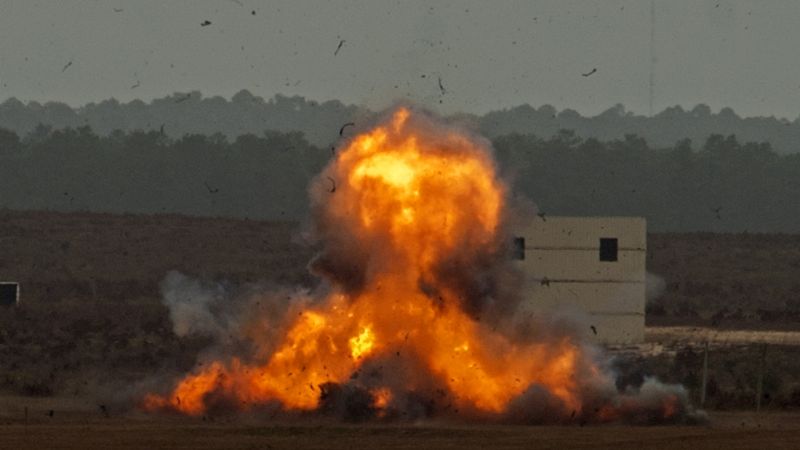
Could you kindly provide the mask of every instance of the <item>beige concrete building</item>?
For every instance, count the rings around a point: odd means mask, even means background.
[[[538,217],[526,227],[516,231],[516,258],[526,275],[526,299],[524,308],[537,312],[571,311],[589,328],[588,335],[602,343],[615,344],[639,343],[644,340],[646,233],[646,222],[644,218],[632,217],[552,217]]]

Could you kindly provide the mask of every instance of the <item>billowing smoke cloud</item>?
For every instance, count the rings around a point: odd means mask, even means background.
[[[200,281],[189,278],[177,272],[170,272],[163,281],[161,286],[163,302],[168,307],[174,333],[178,336],[196,335],[211,336],[219,339],[226,335],[228,326],[225,322],[227,318],[221,313],[227,296],[222,286],[202,285]]]
[[[262,357],[270,354],[281,333],[285,331],[287,317],[307,308],[315,301],[308,288],[291,288],[262,283],[242,286],[234,286],[219,282],[212,282],[195,279],[174,271],[167,274],[161,285],[162,301],[168,309],[174,332],[177,336],[188,336],[209,338],[209,345],[201,356],[201,360],[210,360],[223,356],[234,356],[243,360]]]
[[[591,423],[615,421],[642,422],[682,421],[693,415],[683,388],[650,381],[620,391],[601,351],[587,343],[568,318],[521,315],[518,311],[521,276],[510,262],[508,226],[520,215],[507,201],[507,187],[497,175],[489,142],[422,112],[399,106],[343,144],[336,157],[310,185],[312,225],[309,235],[322,247],[309,268],[325,281],[314,291],[272,286],[233,287],[201,282],[171,272],[161,287],[176,334],[206,336],[212,342],[194,370],[163,391],[146,395],[140,405],[147,410],[173,410],[193,416],[220,409],[241,411],[314,412],[349,420],[407,420],[430,417],[525,423]]]
[[[646,301],[649,305],[656,300],[661,297],[666,289],[666,283],[664,279],[660,276],[650,272],[647,272],[646,275],[645,285],[646,295]]]

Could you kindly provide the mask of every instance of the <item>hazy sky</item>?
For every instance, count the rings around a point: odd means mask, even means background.
[[[12,96],[25,100],[58,100],[77,105],[112,97],[125,101],[138,97],[147,100],[177,91],[198,90],[227,97],[244,88],[267,98],[277,93],[296,94],[318,100],[335,99],[379,108],[396,98],[413,98],[445,112],[460,110],[478,113],[524,103],[573,108],[592,115],[620,102],[639,114],[648,112],[651,55],[651,10],[649,1],[447,1],[429,2],[360,0],[342,1],[164,0],[0,0],[0,101]],[[795,119],[800,113],[799,1],[696,1],[656,0],[654,109],[679,104],[688,107],[705,102],[715,110],[728,105],[742,115],[776,115]],[[580,76],[595,68],[597,72],[587,77]],[[335,56],[340,39],[345,41]]]

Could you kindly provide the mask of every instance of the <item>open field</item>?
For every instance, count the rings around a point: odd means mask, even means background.
[[[0,308],[0,392],[32,396],[68,395],[79,397],[115,390],[115,383],[133,383],[152,373],[182,372],[191,368],[205,340],[174,336],[166,307],[161,304],[159,284],[170,270],[178,270],[190,276],[237,285],[246,283],[312,286],[316,281],[305,268],[315,249],[305,241],[298,224],[167,215],[146,216],[104,214],[0,211],[0,279],[21,282],[21,305],[16,308]],[[648,341],[621,372],[634,382],[649,374],[687,386],[694,395],[699,384],[702,342],[711,340],[710,374],[717,390],[707,406],[727,409],[752,407],[758,350],[754,344],[769,343],[766,407],[800,408],[800,319],[800,282],[796,278],[800,259],[800,237],[788,235],[722,235],[702,234],[650,234],[647,269],[665,279],[664,295],[648,307]]]
[[[683,325],[712,327],[719,329],[800,330],[800,235],[743,233],[733,234],[691,233],[662,233],[648,235],[647,271],[664,278],[665,288],[662,296],[647,306],[647,325]]]
[[[800,331],[749,330],[716,329],[708,327],[674,326],[676,327],[653,327],[646,327],[645,334],[646,343],[665,345],[676,347],[683,345],[708,342],[711,347],[756,344],[764,344],[788,346],[800,346]]]
[[[751,449],[755,448],[792,449],[800,447],[800,414],[778,413],[757,415],[746,413],[720,413],[713,415],[709,425],[646,427],[614,426],[590,426],[584,427],[475,425],[431,423],[392,425],[347,425],[318,422],[288,423],[266,423],[255,418],[231,418],[210,423],[197,420],[168,417],[100,417],[96,414],[76,412],[63,415],[59,410],[53,418],[47,417],[43,410],[30,409],[29,414],[36,414],[27,424],[18,416],[0,422],[0,449],[154,449],[158,448],[187,449],[398,449],[561,449],[565,448],[628,449],[656,448],[685,449]]]
[[[153,373],[178,373],[189,369],[206,342],[198,338],[179,338],[173,334],[166,308],[161,304],[159,285],[168,271],[177,270],[200,279],[240,284],[314,285],[315,281],[304,268],[314,252],[295,224],[207,218],[0,211],[0,279],[20,281],[23,299],[17,308],[0,308],[0,448],[322,448],[561,448],[574,446],[598,448],[758,448],[797,448],[800,429],[800,288],[796,269],[800,256],[800,239],[796,236],[665,234],[649,235],[648,269],[666,279],[664,295],[648,307],[647,342],[635,351],[622,354],[615,362],[621,389],[653,374],[666,382],[683,384],[697,404],[702,362],[702,342],[710,341],[708,408],[713,413],[710,426],[680,427],[535,427],[469,426],[437,423],[361,426],[326,423],[278,424],[252,417],[222,418],[210,422],[163,416],[142,416],[110,400],[121,386],[132,386]],[[761,344],[768,344],[761,416],[737,411],[753,409]],[[110,418],[105,418],[97,405],[106,403]]]
[[[344,424],[316,419],[277,422],[255,416],[222,416],[213,421],[170,416],[147,416],[136,413],[120,413],[110,410],[108,417],[91,401],[72,398],[37,398],[0,396],[0,449],[77,449],[212,448],[229,449],[406,449],[459,448],[463,449],[568,448],[604,448],[627,449],[650,448],[725,449],[747,449],[756,448],[787,449],[800,447],[800,413],[766,413],[718,412],[712,414],[706,425],[639,427],[611,425],[607,426],[521,426],[479,425],[427,422],[375,425]]]
[[[0,211],[0,279],[19,281],[22,285],[23,303],[39,304],[66,300],[110,302],[131,301],[141,304],[158,300],[160,283],[168,271],[175,270],[200,278],[238,283],[268,280],[280,284],[312,284],[316,281],[307,273],[306,264],[314,253],[313,247],[303,241],[302,226],[293,223],[161,215],[113,215],[109,214]],[[800,235],[681,233],[661,233],[648,235],[647,270],[663,278],[665,285],[661,297],[648,305],[648,326],[707,326],[719,329],[800,330]]]

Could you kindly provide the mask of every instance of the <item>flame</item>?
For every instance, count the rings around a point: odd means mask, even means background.
[[[387,388],[379,388],[371,391],[373,401],[372,406],[377,412],[377,417],[385,417],[392,401],[393,397],[391,390]]]
[[[369,328],[364,328],[360,334],[354,337],[349,340],[352,358],[357,360],[367,353],[372,349],[374,342],[374,336]]]
[[[324,240],[340,242],[328,259],[346,260],[351,249],[357,250],[362,274],[350,287],[334,269],[327,270],[335,288],[332,293],[291,320],[273,352],[263,362],[217,361],[199,368],[178,382],[169,395],[148,394],[141,403],[145,410],[172,409],[192,416],[206,412],[213,398],[222,396],[242,409],[277,401],[284,410],[313,410],[319,408],[324,384],[347,384],[369,361],[379,361],[409,367],[424,367],[424,376],[396,377],[382,385],[380,378],[368,386],[375,410],[384,411],[405,394],[424,390],[432,381],[442,389],[453,407],[488,415],[501,415],[529,386],[541,386],[560,401],[565,411],[583,411],[581,373],[599,373],[578,344],[568,337],[540,342],[518,342],[476,319],[464,306],[465,289],[448,275],[455,268],[476,265],[500,256],[506,189],[498,177],[486,143],[455,128],[434,124],[406,108],[397,108],[388,120],[351,139],[312,186],[321,236]],[[330,192],[326,179],[334,179],[338,188]]]

